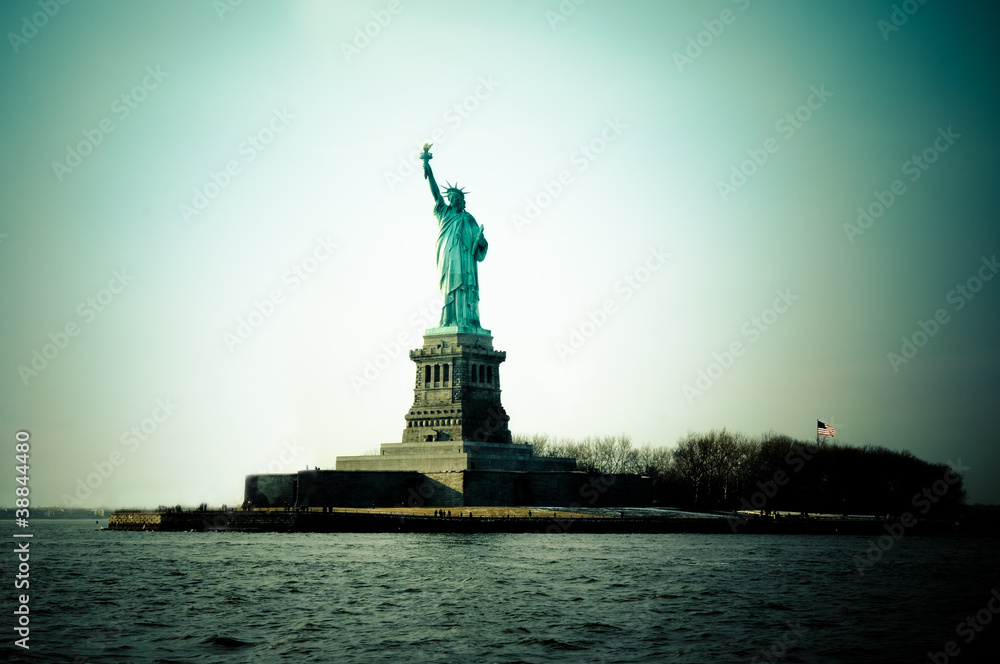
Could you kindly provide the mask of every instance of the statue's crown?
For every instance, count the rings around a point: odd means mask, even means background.
[[[453,184],[445,182],[445,188],[446,186],[445,192],[450,198],[453,194],[457,193],[463,195],[463,197],[470,192],[468,192],[458,186],[457,183]]]

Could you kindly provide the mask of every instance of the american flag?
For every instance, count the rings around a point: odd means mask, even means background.
[[[834,437],[836,432],[834,427],[825,423],[821,421],[817,420],[817,435],[827,436]]]

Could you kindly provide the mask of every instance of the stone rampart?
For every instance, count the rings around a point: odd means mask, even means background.
[[[416,471],[382,471],[370,470],[354,471],[340,470],[332,471],[317,470],[313,471],[299,471],[297,507],[357,507],[361,508],[403,506],[411,507],[424,506],[444,506],[461,504],[460,492],[455,489],[455,482],[445,483]]]
[[[296,504],[298,475],[294,474],[257,474],[245,476],[244,507],[256,507],[260,508],[277,507],[289,507]]]
[[[517,472],[478,470],[424,473],[410,470],[305,470],[295,474],[247,475],[244,507],[268,508],[293,507],[301,508],[348,507],[363,508],[398,507],[523,506],[589,506],[600,507],[641,506],[649,504],[651,483],[649,478],[630,475],[603,475],[578,472]]]
[[[157,512],[130,512],[116,511],[109,516],[109,528],[113,530],[159,530],[161,522],[161,513]]]

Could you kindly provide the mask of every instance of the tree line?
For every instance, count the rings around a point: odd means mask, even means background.
[[[825,439],[818,443],[801,441],[774,432],[754,437],[724,430],[688,434],[673,447],[634,446],[629,435],[590,437],[580,440],[554,439],[545,434],[514,435],[515,442],[533,444],[535,456],[574,457],[579,471],[646,475],[652,479],[653,499],[662,505],[705,510],[755,509],[763,512],[780,511],[843,514],[946,514],[964,505],[966,496],[961,474],[952,473],[948,465],[925,462],[911,453],[871,445],[856,447]]]

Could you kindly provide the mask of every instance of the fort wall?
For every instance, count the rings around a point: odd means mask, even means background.
[[[387,507],[534,506],[570,507],[575,506],[615,507],[649,505],[651,479],[633,475],[604,475],[579,472],[500,472],[473,470],[426,473],[400,470],[304,470],[295,474],[267,474],[246,476],[244,507],[295,507],[299,508],[346,507],[364,508]]]

